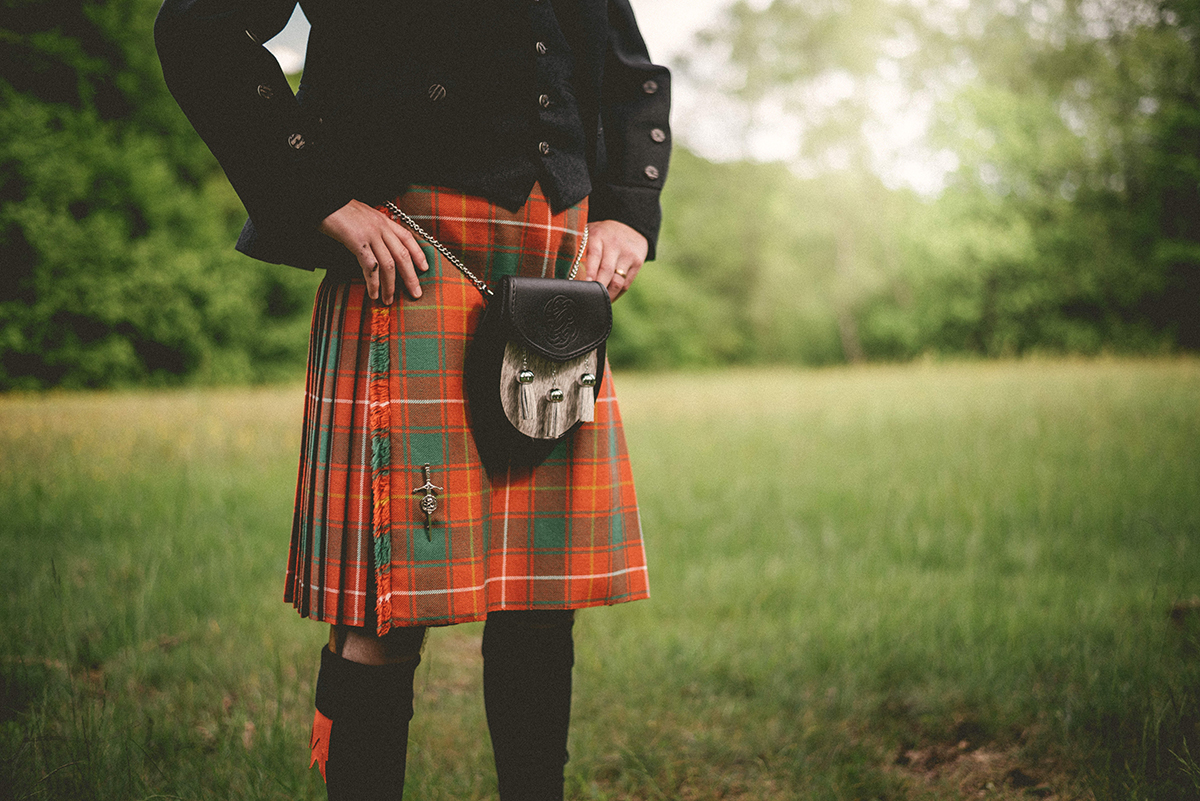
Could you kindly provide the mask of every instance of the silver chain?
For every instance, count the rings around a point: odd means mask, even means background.
[[[478,277],[439,241],[426,232],[416,221],[390,201],[384,203],[390,213],[393,220],[401,220],[410,228],[434,247],[440,253],[462,272],[465,277],[487,298],[495,294],[483,280]],[[580,246],[567,280],[574,280],[585,252],[589,233],[588,227],[585,225]]]

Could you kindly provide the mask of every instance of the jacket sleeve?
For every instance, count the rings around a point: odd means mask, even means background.
[[[165,0],[155,23],[155,41],[167,86],[203,140],[221,164],[262,238],[287,239],[302,230],[307,234],[327,216],[351,199],[332,174],[328,154],[323,157],[314,146],[316,120],[306,119],[277,61],[262,45],[285,26],[295,6],[295,0]]]
[[[603,150],[601,173],[589,200],[589,216],[591,220],[612,219],[626,223],[645,236],[649,244],[649,260],[654,258],[662,214],[659,197],[667,174],[671,143],[669,121],[670,99],[670,74],[667,68],[652,64],[628,0],[609,0],[609,39],[601,98],[601,143]]]

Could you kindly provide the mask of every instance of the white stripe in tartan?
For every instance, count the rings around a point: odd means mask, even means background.
[[[390,595],[395,596],[405,595],[416,596],[427,596],[454,593],[462,593],[477,592],[484,589],[490,584],[507,581],[567,581],[571,582],[610,578],[635,572],[646,572],[647,568],[643,565],[615,571],[591,574],[565,575],[516,575],[504,577],[493,577],[478,585],[452,588],[440,590],[418,590],[412,591],[392,590]]]

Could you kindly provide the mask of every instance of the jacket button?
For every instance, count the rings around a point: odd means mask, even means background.
[[[664,130],[660,128],[655,128],[650,131],[650,136],[653,141],[660,144],[666,140],[666,134]]]
[[[646,94],[653,94],[657,92],[659,87],[656,81],[652,80],[648,80],[643,83],[642,88]]]
[[[550,147],[549,143],[545,141],[541,141],[538,145],[539,152],[543,155],[548,155],[550,151]]]
[[[303,148],[306,144],[303,136],[299,133],[294,133],[288,137],[288,144],[294,149],[299,150]]]
[[[257,92],[260,97],[266,100],[270,100],[274,95],[273,89],[269,85],[261,84],[257,88]]]
[[[442,84],[435,83],[428,88],[428,96],[430,100],[435,102],[440,100],[446,96],[446,88]]]
[[[546,54],[547,50],[547,45],[543,42],[540,41],[536,43],[535,48],[538,54],[542,55]]]
[[[538,99],[539,105],[543,108],[549,108],[551,104],[551,100],[548,94],[541,94]]]
[[[651,180],[657,180],[660,174],[658,168],[653,165],[649,165],[644,168],[644,173],[647,178]]]

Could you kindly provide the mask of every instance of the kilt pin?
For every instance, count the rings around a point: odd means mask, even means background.
[[[301,615],[329,623],[372,627],[381,635],[395,626],[428,626],[482,620],[492,611],[582,608],[648,598],[646,562],[632,474],[611,374],[606,371],[593,422],[576,428],[541,465],[487,472],[475,448],[462,382],[463,355],[486,303],[478,290],[449,261],[418,237],[431,269],[421,277],[423,296],[415,302],[397,289],[395,303],[386,307],[369,299],[361,275],[330,272],[317,292],[310,345],[299,472],[285,595]],[[490,285],[506,274],[566,278],[587,222],[587,201],[554,215],[538,186],[516,213],[464,193],[433,187],[411,187],[394,202]],[[428,523],[421,502],[433,493],[437,501]]]

